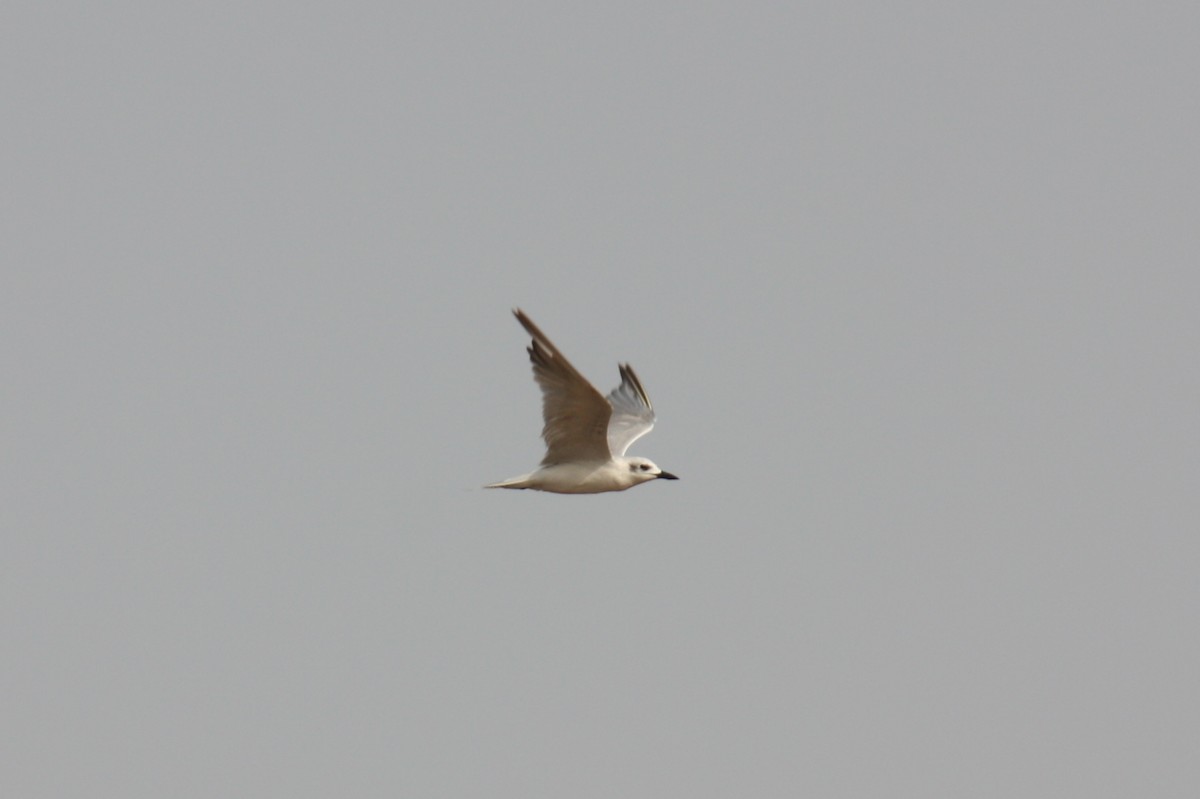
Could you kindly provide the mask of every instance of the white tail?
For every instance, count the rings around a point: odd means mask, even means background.
[[[525,474],[502,481],[483,486],[486,488],[498,488],[521,489],[531,488],[532,484],[529,478],[533,475],[531,474]]]

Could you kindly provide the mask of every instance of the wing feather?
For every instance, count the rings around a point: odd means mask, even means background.
[[[652,404],[632,367],[624,363],[620,367],[621,384],[610,393],[607,398],[613,409],[608,426],[608,446],[614,456],[624,456],[629,447],[639,438],[650,432],[654,425],[656,417]]]
[[[609,400],[602,395],[579,373],[535,324],[521,310],[515,309],[514,315],[533,339],[528,349],[535,380],[542,390],[544,427],[541,434],[548,448],[542,465],[567,462],[608,461],[610,457],[610,446],[607,434],[613,410]]]

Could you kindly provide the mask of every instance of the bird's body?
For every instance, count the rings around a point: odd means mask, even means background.
[[[513,313],[533,338],[528,350],[535,378],[543,393],[544,438],[548,450],[540,467],[533,472],[485,486],[489,488],[530,489],[569,494],[620,491],[654,479],[678,479],[644,458],[624,456],[628,447],[653,427],[655,419],[653,408],[635,373],[627,364],[620,367],[622,383],[606,397],[598,392],[565,358],[549,340],[523,312],[517,310]]]
[[[546,465],[529,474],[492,484],[486,487],[511,488],[525,488],[562,493],[597,493],[624,490],[644,481],[636,478],[628,468],[617,462],[610,461],[601,463],[571,463]]]

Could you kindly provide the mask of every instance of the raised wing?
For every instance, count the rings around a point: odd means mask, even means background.
[[[655,422],[655,413],[648,397],[634,371],[628,364],[620,365],[621,384],[610,393],[607,398],[612,407],[612,414],[608,424],[608,446],[613,456],[624,456],[631,444],[651,430]]]
[[[566,359],[532,321],[518,308],[513,313],[533,339],[528,351],[535,379],[543,393],[543,409],[544,425],[542,436],[548,448],[542,465],[579,461],[605,462],[610,459],[608,433],[612,406]]]

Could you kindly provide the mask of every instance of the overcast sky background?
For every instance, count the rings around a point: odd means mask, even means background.
[[[15,797],[1083,797],[1193,797],[1200,780],[1200,268],[1200,12],[1184,3],[132,3],[11,3],[4,12],[0,320],[2,368],[0,793]],[[541,457],[539,402],[512,307],[523,307],[603,392],[616,385],[618,360],[634,364],[659,412],[659,427],[632,449],[682,477],[617,494],[577,497],[481,490],[482,484],[528,471]]]

